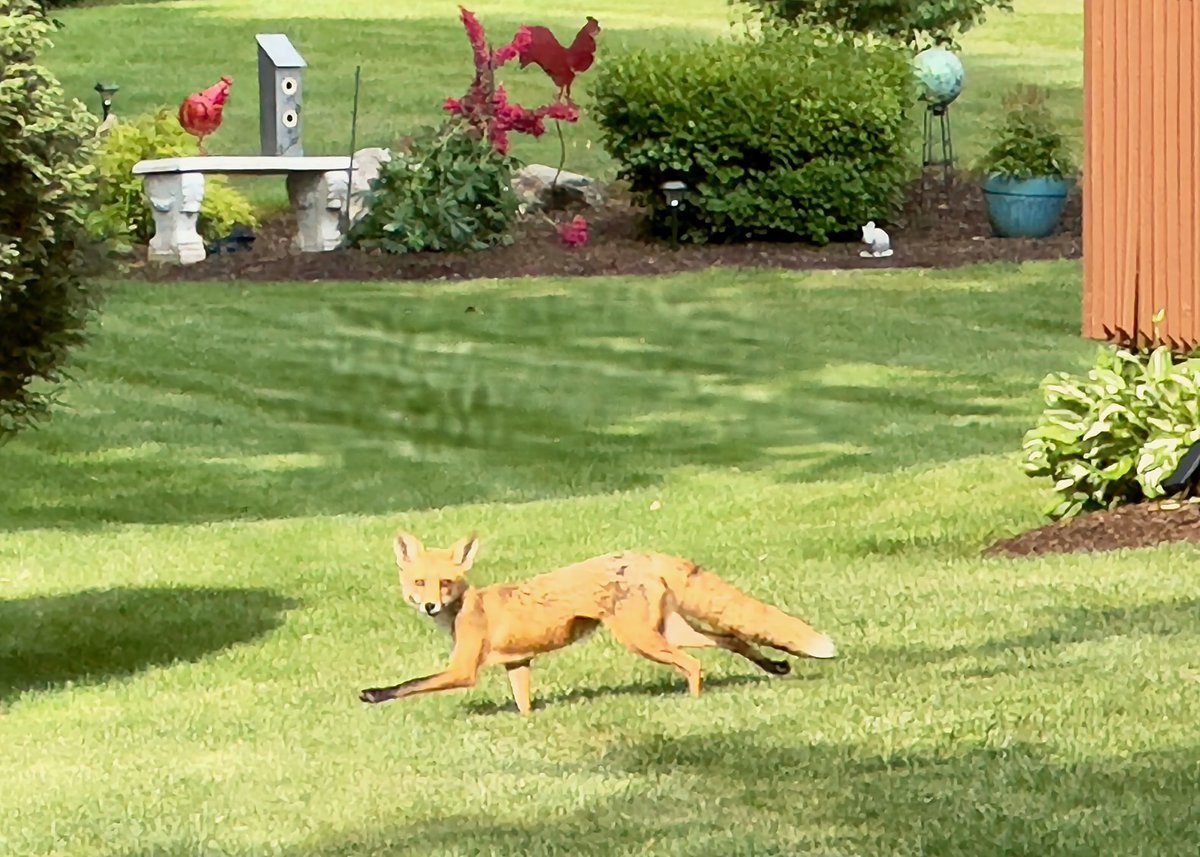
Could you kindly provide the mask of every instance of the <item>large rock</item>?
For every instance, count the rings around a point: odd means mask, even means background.
[[[531,210],[552,210],[574,204],[597,206],[603,203],[604,196],[601,188],[592,178],[564,170],[560,173],[556,184],[555,176],[558,171],[556,167],[539,164],[530,164],[519,171],[513,179],[514,189],[525,205]]]

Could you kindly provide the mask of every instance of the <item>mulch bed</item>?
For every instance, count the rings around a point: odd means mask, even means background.
[[[213,256],[191,266],[147,265],[138,260],[126,276],[158,282],[187,281],[344,281],[423,280],[554,276],[650,275],[724,267],[761,267],[799,270],[841,268],[953,267],[970,263],[1079,258],[1081,254],[1081,207],[1078,189],[1072,195],[1057,233],[1045,239],[1000,239],[992,236],[978,182],[971,177],[956,177],[947,191],[938,172],[931,170],[925,179],[912,187],[907,205],[896,223],[881,223],[889,232],[895,253],[889,258],[861,258],[859,236],[822,247],[793,242],[754,242],[741,244],[671,247],[644,237],[642,213],[617,197],[603,207],[584,211],[590,225],[590,242],[582,248],[569,248],[560,241],[553,224],[542,217],[531,217],[519,226],[515,244],[471,253],[423,253],[396,255],[348,250],[303,254],[292,252],[290,216],[264,223],[250,251]],[[553,217],[566,221],[569,213],[559,212]]]
[[[1200,503],[1156,500],[1126,505],[1111,511],[1097,511],[1058,521],[997,542],[983,552],[985,556],[1030,556],[1057,553],[1093,552],[1146,547],[1162,543],[1186,541],[1200,541]]]

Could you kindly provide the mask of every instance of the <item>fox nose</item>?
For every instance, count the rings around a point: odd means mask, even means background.
[[[437,609],[437,605],[431,602],[427,602],[424,604],[424,608],[427,614],[431,615],[435,613]]]

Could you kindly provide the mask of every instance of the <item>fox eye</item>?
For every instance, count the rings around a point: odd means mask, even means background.
[[[418,587],[422,587],[425,585],[425,581],[423,579],[419,579],[414,581],[414,585]]]

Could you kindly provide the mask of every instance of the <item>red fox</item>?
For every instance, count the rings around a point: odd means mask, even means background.
[[[478,553],[479,540],[471,534],[448,549],[425,549],[416,537],[402,531],[395,536],[394,549],[404,599],[449,630],[454,642],[447,670],[393,686],[362,690],[360,700],[374,704],[419,694],[473,687],[481,667],[504,665],[518,711],[523,715],[530,713],[530,661],[536,656],[566,647],[604,625],[616,639],[636,654],[674,668],[686,678],[691,695],[700,696],[702,663],[681,649],[719,647],[748,659],[767,672],[781,676],[791,671],[788,662],[766,659],[751,643],[763,644],[794,655],[830,659],[837,654],[833,641],[801,620],[744,593],[689,560],[658,553],[625,552],[599,556],[537,576],[520,583],[472,587],[466,577]],[[715,628],[702,631],[691,624],[695,620]]]

